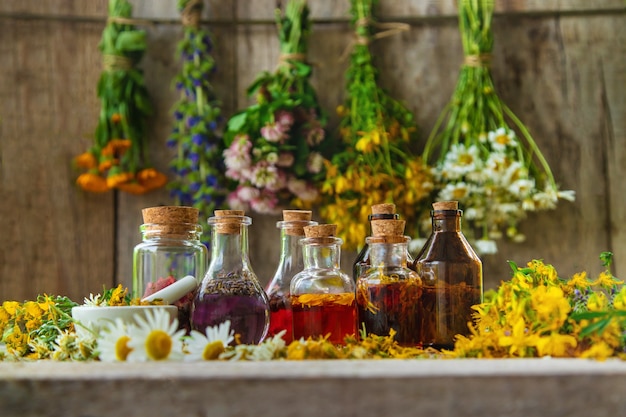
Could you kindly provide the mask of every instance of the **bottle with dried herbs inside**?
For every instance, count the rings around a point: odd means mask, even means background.
[[[453,349],[456,334],[469,335],[467,323],[472,321],[472,306],[482,302],[483,294],[482,262],[468,242],[461,230],[461,222],[462,210],[458,210],[458,201],[434,202],[432,213],[432,233],[414,263],[414,268],[422,280],[423,287],[422,304],[422,345],[443,349]]]
[[[359,323],[359,329],[365,328],[366,335],[373,334],[381,336],[388,336],[393,329],[395,333],[395,339],[401,346],[417,346],[421,344],[421,311],[422,285],[420,277],[413,271],[407,267],[407,248],[410,238],[404,235],[405,220],[389,219],[372,220],[372,236],[366,239],[370,248],[370,264],[368,268],[357,280],[357,303]]]
[[[340,270],[340,262],[342,239],[335,237],[336,225],[332,224],[305,226],[305,238],[300,241],[303,253],[304,269],[293,278],[290,287],[293,316],[293,339],[323,337],[328,335],[330,343],[343,344],[345,337],[355,335],[357,331],[356,322],[355,284],[351,277]]]
[[[208,249],[200,240],[202,233],[202,228],[198,223],[199,210],[193,207],[175,206],[163,206],[142,209],[143,223],[140,227],[142,242],[135,246],[133,253],[133,298],[145,298],[187,276],[194,276],[199,284],[207,269],[208,261]],[[190,315],[194,292],[192,290],[174,303],[178,307],[179,313],[178,317],[180,328],[190,330]]]
[[[370,232],[371,230],[371,222],[374,220],[382,220],[399,219],[399,214],[396,213],[396,208],[395,204],[389,203],[382,203],[380,204],[372,205],[371,208],[372,213],[367,217],[370,224]],[[366,271],[370,264],[370,247],[367,241],[366,241],[363,247],[359,252],[353,264],[353,280],[356,282],[359,276],[360,276]],[[407,248],[407,261],[409,264],[413,262],[413,260]]]
[[[192,328],[203,333],[207,327],[217,325],[229,320],[234,331],[239,337],[239,342],[245,344],[259,344],[267,334],[269,322],[269,305],[267,296],[251,266],[249,258],[248,227],[251,223],[251,218],[244,215],[244,210],[216,210],[214,217],[209,218],[208,222],[211,227],[211,262],[194,299],[192,315]]]
[[[290,298],[290,285],[293,277],[304,269],[303,255],[299,242],[305,235],[304,227],[318,224],[311,220],[313,212],[306,210],[283,210],[283,221],[277,222],[277,226],[280,230],[281,247],[279,263],[273,278],[266,287],[270,308],[270,323],[267,337],[271,337],[284,330],[285,332],[283,338],[288,345],[293,339],[293,317]]]

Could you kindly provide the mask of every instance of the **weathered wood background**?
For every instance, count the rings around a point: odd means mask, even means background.
[[[121,193],[91,195],[76,189],[70,160],[90,146],[100,106],[94,90],[102,67],[97,47],[107,14],[107,0],[1,0],[0,15],[0,299],[31,299],[39,293],[62,294],[77,300],[118,283],[131,284],[133,247],[140,241],[141,208],[171,203],[165,190],[139,197]],[[626,13],[624,0],[498,0],[496,4],[493,74],[500,96],[527,125],[546,156],[561,187],[577,191],[575,203],[562,202],[557,210],[530,216],[522,227],[529,239],[523,244],[501,243],[499,254],[483,259],[486,286],[492,288],[510,276],[507,259],[522,263],[538,257],[554,265],[563,277],[584,269],[594,274],[602,269],[597,256],[608,249],[616,254],[614,273],[626,279],[626,120]],[[463,56],[457,25],[455,0],[380,1],[379,16],[382,21],[410,22],[411,31],[373,43],[382,85],[414,111],[425,139],[435,119],[452,93]],[[260,71],[275,68],[279,49],[272,16],[277,0],[207,1],[203,20],[214,36],[219,69],[212,81],[222,101],[225,116],[248,104],[244,91]],[[146,28],[150,47],[141,64],[156,111],[150,122],[151,159],[164,172],[171,157],[165,143],[172,122],[170,111],[176,97],[169,83],[180,67],[174,49],[182,34],[175,0],[133,0],[134,17],[152,21]],[[352,38],[348,22],[349,1],[310,0],[314,26],[308,59],[317,64],[313,81],[329,114],[342,101],[345,63],[338,59]],[[278,261],[278,232],[275,217],[254,215],[250,232],[252,265],[263,283],[268,281]],[[349,268],[355,253],[344,253],[344,268]]]

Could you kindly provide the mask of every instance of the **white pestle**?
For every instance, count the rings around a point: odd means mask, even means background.
[[[160,298],[165,304],[171,304],[178,300],[185,295],[197,288],[198,283],[195,277],[188,275],[176,281],[170,285],[156,292],[145,297],[141,301],[149,302]]]

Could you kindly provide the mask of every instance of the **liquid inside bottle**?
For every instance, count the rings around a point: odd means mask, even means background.
[[[432,219],[433,232],[415,261],[415,268],[423,283],[422,308],[422,329],[424,345],[442,349],[453,349],[455,335],[470,335],[467,323],[472,321],[472,306],[482,302],[483,292],[482,263],[464,236],[461,230],[461,221],[462,211],[458,209],[458,202],[441,202],[433,204]]]
[[[305,228],[306,238],[301,240],[305,269],[294,277],[291,284],[291,301],[293,313],[293,339],[328,337],[329,341],[335,344],[344,344],[346,336],[356,335],[357,329],[355,294],[355,284],[350,277],[339,269],[341,239],[333,236],[336,225],[318,225]]]
[[[239,342],[246,344],[258,344],[265,338],[269,323],[269,303],[266,295],[250,265],[248,254],[247,226],[251,223],[251,219],[238,210],[216,210],[216,216],[209,219],[209,223],[212,227],[212,245],[211,262],[194,300],[192,319],[192,328],[203,333],[208,326],[214,326],[229,320]]]

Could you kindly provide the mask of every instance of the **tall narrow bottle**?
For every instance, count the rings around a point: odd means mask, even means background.
[[[192,328],[203,333],[208,326],[214,326],[230,319],[231,327],[242,344],[258,344],[265,338],[269,323],[269,305],[267,296],[251,266],[248,253],[248,227],[252,221],[240,210],[216,210],[214,217],[209,218],[208,222],[211,227],[211,259],[208,270],[201,283],[194,301],[192,316]]]
[[[481,303],[483,298],[483,286],[482,263],[466,239],[461,230],[461,221],[462,211],[458,209],[458,202],[454,201],[434,202],[432,213],[432,233],[414,263],[416,271],[420,277],[423,285],[422,308],[422,341],[424,346],[430,346],[441,349],[453,349],[456,334],[469,335],[467,323],[472,321],[472,306]]]
[[[305,227],[305,238],[300,241],[302,246],[305,269],[294,277],[290,286],[293,315],[293,333],[294,339],[307,338],[317,338],[327,336],[329,341],[336,344],[343,344],[346,336],[356,335],[356,323],[355,284],[349,275],[340,270],[340,255],[342,239],[335,237],[336,225],[332,224],[325,224]]]
[[[280,230],[281,249],[279,263],[273,279],[267,284],[266,291],[269,299],[270,313],[270,323],[267,336],[271,337],[285,330],[283,338],[288,345],[293,339],[293,317],[290,296],[290,285],[293,277],[304,269],[303,254],[299,242],[305,236],[304,227],[318,224],[311,220],[313,212],[306,210],[283,210],[283,221],[277,222],[277,226]]]

